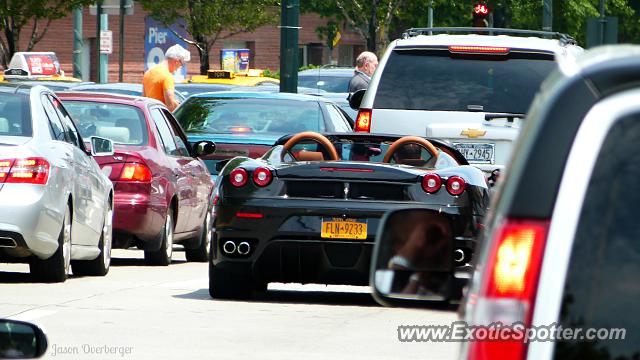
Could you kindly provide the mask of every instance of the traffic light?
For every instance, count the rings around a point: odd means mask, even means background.
[[[473,9],[473,27],[489,27],[489,23],[487,17],[490,12],[488,5],[484,3],[477,3]]]

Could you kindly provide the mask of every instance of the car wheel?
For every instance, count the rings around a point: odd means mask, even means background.
[[[52,256],[45,260],[35,259],[30,262],[30,272],[37,280],[45,282],[63,282],[67,279],[70,267],[71,253],[71,232],[72,224],[71,211],[67,205],[65,212],[60,233],[58,239],[58,248]]]
[[[209,257],[209,250],[211,242],[213,235],[213,230],[211,222],[211,212],[207,210],[207,213],[203,222],[203,229],[200,234],[196,239],[198,246],[194,248],[189,248],[187,243],[185,246],[185,253],[187,261],[192,262],[204,262],[208,261]]]
[[[244,276],[240,274],[225,271],[214,265],[210,261],[209,266],[209,293],[212,298],[227,299],[250,299],[253,288],[254,288],[252,279],[248,276]]]
[[[110,203],[103,222],[102,232],[98,246],[101,254],[95,259],[91,260],[76,260],[72,261],[73,273],[79,276],[105,276],[109,271],[111,259],[112,239],[112,221],[113,211]]]
[[[161,236],[160,247],[157,251],[145,251],[144,255],[146,263],[149,265],[160,266],[168,266],[171,262],[172,258],[173,240],[173,231],[174,229],[171,209],[169,209],[166,218],[165,224],[160,236]]]

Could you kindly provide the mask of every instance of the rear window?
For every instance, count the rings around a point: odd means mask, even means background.
[[[315,76],[306,75],[298,77],[298,86],[317,89],[323,90],[327,92],[338,93],[344,93],[348,92],[348,85],[351,77],[347,76]]]
[[[191,98],[178,109],[175,115],[186,133],[268,133],[285,134],[306,131],[324,131],[325,127],[323,115],[319,104],[314,101],[301,101],[282,99],[212,98]]]
[[[468,111],[469,107],[479,107],[486,112],[526,113],[542,82],[556,66],[552,54],[537,54],[512,52],[508,55],[465,55],[451,54],[448,50],[418,49],[396,49],[391,54],[383,70],[378,87],[373,108],[384,109],[429,110],[438,111]]]
[[[82,138],[88,141],[91,136],[98,136],[110,139],[115,143],[129,145],[146,145],[148,142],[148,133],[147,126],[144,115],[140,109],[136,107],[127,105],[86,101],[75,101],[63,100],[64,106],[72,116],[81,134]]]
[[[626,329],[624,340],[564,341],[556,344],[555,359],[637,359],[640,352],[640,332],[639,309],[640,287],[637,282],[640,271],[640,226],[637,221],[637,205],[640,201],[640,131],[640,114],[621,120],[612,128],[605,141],[588,186],[575,237],[563,294],[559,324],[563,327],[607,329]]]
[[[0,93],[0,136],[15,136],[32,137],[32,126],[31,119],[30,104],[28,95],[8,93]]]

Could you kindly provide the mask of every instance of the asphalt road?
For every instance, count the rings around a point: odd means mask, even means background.
[[[368,292],[368,288],[340,286],[330,287],[315,285],[271,284],[267,293],[251,301],[228,301],[212,300],[208,293],[207,263],[185,263],[183,253],[176,247],[174,254],[175,262],[169,267],[145,267],[141,251],[115,250],[111,272],[104,278],[72,277],[64,284],[44,284],[31,282],[27,264],[0,264],[0,316],[34,322],[42,326],[50,337],[47,359],[365,359],[453,359],[456,355],[457,345],[452,343],[400,343],[397,338],[397,326],[403,325],[449,324],[457,319],[454,310],[437,310],[386,308],[377,305]]]

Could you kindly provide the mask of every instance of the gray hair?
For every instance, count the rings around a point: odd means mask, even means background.
[[[374,53],[367,51],[365,51],[358,55],[356,59],[356,67],[360,67],[364,66],[367,62],[377,61],[377,57]]]
[[[190,52],[178,44],[176,44],[170,47],[169,47],[165,53],[165,58],[169,58],[178,60],[182,62],[189,62],[190,60]]]

